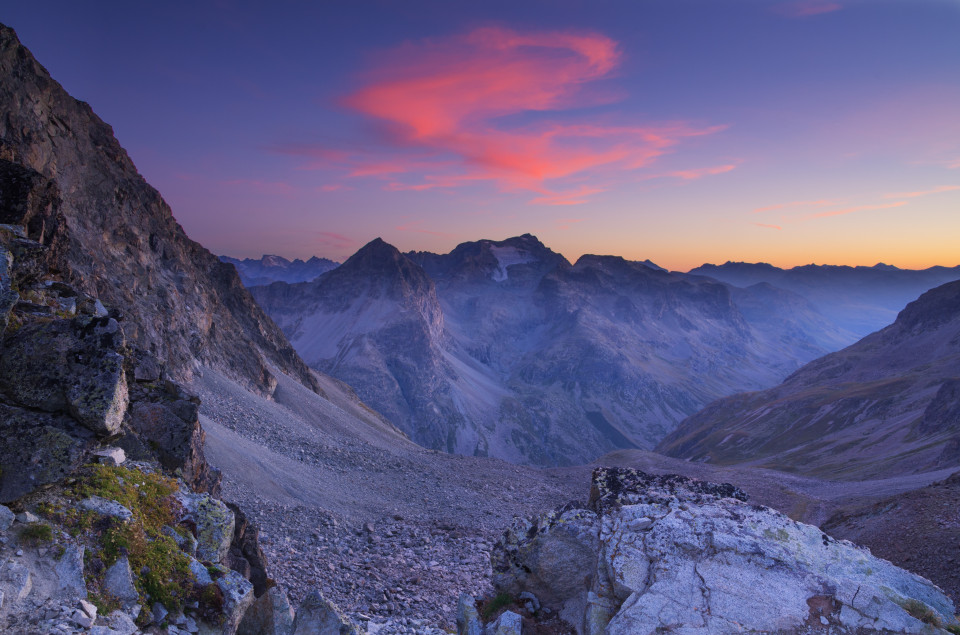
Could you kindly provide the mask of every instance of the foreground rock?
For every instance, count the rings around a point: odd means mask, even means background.
[[[845,541],[835,541],[813,526],[798,523],[766,507],[748,505],[744,493],[730,485],[714,485],[675,476],[654,477],[632,469],[602,468],[595,470],[589,506],[568,505],[535,520],[517,520],[493,553],[496,588],[507,593],[533,592],[547,610],[558,613],[581,634],[634,634],[676,631],[687,633],[719,633],[748,631],[857,633],[868,632],[924,633],[956,625],[953,603],[933,583],[872,556],[869,551]]]

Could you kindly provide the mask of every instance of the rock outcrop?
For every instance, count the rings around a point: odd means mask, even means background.
[[[581,634],[705,633],[750,632],[808,633],[935,632],[948,626],[957,627],[952,602],[930,582],[880,559],[846,541],[836,541],[813,526],[798,523],[768,508],[748,504],[742,491],[728,485],[715,485],[675,476],[657,477],[626,468],[598,468],[594,473],[590,502],[587,506],[569,505],[541,518],[519,521],[507,532],[492,556],[497,590],[515,595],[523,591],[533,592],[547,610],[556,611]]]
[[[187,237],[158,193],[144,181],[108,126],[93,113],[89,106],[70,97],[18,40],[13,30],[0,24],[0,142],[0,223],[22,225],[28,237],[49,247],[50,268],[58,270],[64,281],[83,292],[100,299],[106,307],[122,307],[128,318],[124,335],[135,345],[161,361],[172,378],[186,381],[204,365],[212,365],[267,395],[276,387],[270,364],[316,391],[316,381],[274,324],[265,316],[243,287],[235,269]]]

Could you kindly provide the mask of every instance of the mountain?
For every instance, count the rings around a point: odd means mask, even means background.
[[[960,280],[931,289],[901,311],[894,323],[847,348],[809,363],[776,387],[764,391],[737,395],[715,402],[682,423],[657,448],[670,456],[724,464],[745,463],[827,477],[863,478],[920,472],[960,465]]]
[[[310,281],[337,267],[340,263],[324,258],[314,256],[307,260],[296,259],[292,261],[276,255],[265,255],[258,259],[238,259],[225,256],[219,256],[221,261],[234,265],[243,283],[247,287],[269,284],[275,281],[293,283]]]
[[[128,318],[126,334],[138,347],[158,358],[174,377],[188,381],[204,364],[219,368],[268,394],[276,384],[272,368],[291,375],[310,387],[317,383],[276,326],[266,317],[242,286],[234,268],[188,238],[157,191],[143,179],[109,127],[87,105],[69,96],[18,40],[13,30],[0,24],[0,156],[0,191],[5,200],[24,200],[37,207],[30,223],[33,238],[58,241],[57,253],[66,280],[110,307],[122,307]]]
[[[766,283],[778,288],[791,291],[809,300],[822,314],[839,328],[850,332],[855,336],[850,343],[890,324],[905,305],[929,289],[960,278],[960,267],[933,267],[923,270],[906,270],[881,263],[871,267],[857,266],[807,265],[784,270],[765,263],[728,262],[722,265],[705,264],[690,271],[691,275],[703,275],[740,287],[746,287],[760,283]]]
[[[404,255],[377,238],[340,267],[313,282],[290,285],[279,282],[253,289],[254,296],[282,329],[308,364],[351,385],[359,396],[420,443],[450,452],[494,456],[517,462],[551,465],[584,462],[615,448],[651,448],[679,421],[716,397],[744,388],[760,388],[780,380],[805,362],[828,351],[842,337],[798,295],[764,288],[741,290],[704,278],[675,273],[615,257],[585,256],[573,265],[528,234],[501,241],[485,240],[463,243],[447,254],[412,252]],[[757,323],[754,327],[737,305],[738,300]]]

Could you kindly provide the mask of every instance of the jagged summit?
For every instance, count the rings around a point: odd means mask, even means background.
[[[428,252],[411,252],[405,255],[423,267],[430,277],[442,286],[448,283],[469,282],[478,284],[503,283],[509,286],[534,284],[545,274],[558,267],[570,267],[569,262],[561,255],[551,250],[531,233],[498,241],[486,239],[461,243],[448,254],[435,254]]]

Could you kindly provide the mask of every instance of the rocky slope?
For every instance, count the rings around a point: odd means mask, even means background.
[[[658,448],[671,456],[724,464],[745,463],[824,476],[856,478],[917,472],[960,465],[960,281],[938,286],[907,306],[890,326],[845,349],[811,362],[780,385],[765,391],[737,395],[713,403],[685,421]]]
[[[234,269],[185,236],[160,195],[144,181],[108,126],[93,113],[89,106],[70,97],[18,40],[13,30],[0,24],[0,181],[0,201],[6,223],[8,213],[25,217],[30,238],[57,245],[57,263],[65,280],[111,307],[122,307],[130,318],[126,334],[141,350],[156,357],[175,378],[187,379],[204,364],[218,367],[268,394],[276,382],[267,369],[267,362],[313,387],[313,378],[279,331],[244,290]]]
[[[514,597],[535,597],[526,607],[531,623],[544,614],[558,614],[581,635],[676,632],[693,633],[761,632],[794,633],[930,633],[959,628],[952,603],[934,584],[896,567],[847,542],[837,542],[813,526],[798,523],[770,509],[746,503],[746,494],[731,485],[716,485],[675,476],[654,477],[635,470],[601,468],[595,471],[588,505],[569,504],[541,517],[515,522],[494,549],[495,588]],[[467,633],[477,617],[468,599],[460,602],[460,633]],[[510,621],[521,626],[521,616],[517,613]]]
[[[258,259],[247,258],[243,260],[220,255],[220,260],[233,265],[236,269],[244,286],[248,287],[269,284],[275,281],[281,281],[289,283],[308,282],[337,267],[340,263],[324,258],[314,256],[305,261],[300,259],[291,261],[276,255],[265,255]]]
[[[744,290],[614,257],[584,256],[573,266],[530,234],[505,240],[466,242],[448,254],[412,253],[404,255],[377,239],[336,270],[311,283],[292,285],[278,283],[254,289],[254,296],[280,326],[307,363],[352,385],[363,399],[421,444],[451,452],[502,457],[510,461],[552,465],[582,462],[618,447],[651,447],[680,420],[714,398],[740,389],[762,387],[783,378],[802,363],[840,345],[843,335],[798,296],[764,286]]]
[[[960,278],[960,267],[934,267],[924,270],[904,270],[888,265],[879,264],[872,267],[858,266],[807,265],[785,270],[763,263],[728,262],[721,265],[705,264],[688,272],[694,275],[703,275],[740,287],[746,287],[763,283],[798,294],[812,303],[823,315],[837,326],[861,338],[890,324],[905,305],[929,289]]]

